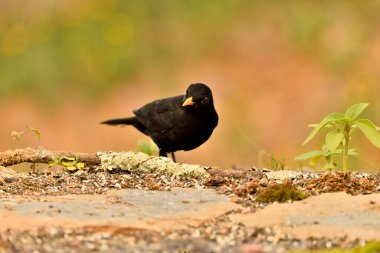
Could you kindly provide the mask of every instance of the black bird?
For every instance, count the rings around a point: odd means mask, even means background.
[[[180,150],[188,151],[196,148],[208,140],[218,123],[218,116],[214,106],[211,89],[207,85],[200,83],[190,84],[185,95],[182,95],[156,100],[143,106],[140,109],[132,111],[136,116],[127,118],[113,119],[102,122],[102,124],[115,125],[132,125],[143,133],[151,137],[158,147],[160,156],[167,156],[168,151],[172,154],[172,158],[175,163],[174,152]]]

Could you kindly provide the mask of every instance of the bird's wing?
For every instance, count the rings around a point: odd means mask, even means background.
[[[180,104],[184,96],[179,96],[165,99],[157,100],[150,103],[135,111],[134,112],[138,121],[148,129],[155,132],[164,132],[168,131],[175,126],[174,117],[175,113],[176,115],[176,110],[180,110]]]

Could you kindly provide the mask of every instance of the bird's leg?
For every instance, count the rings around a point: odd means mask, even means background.
[[[167,157],[167,152],[165,150],[161,149],[159,151],[159,156]]]
[[[171,152],[170,151],[173,162],[177,162],[176,161],[175,157],[174,152]]]

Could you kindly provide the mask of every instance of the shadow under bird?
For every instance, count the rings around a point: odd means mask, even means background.
[[[121,118],[108,120],[100,123],[110,125],[131,125],[143,133],[151,137],[158,147],[160,156],[167,156],[167,153],[171,153],[173,161],[175,162],[174,152],[180,150],[188,151],[196,148],[208,140],[218,123],[218,116],[215,109],[211,90],[207,85],[200,83],[196,83],[190,85],[187,89],[186,94],[157,100],[145,105],[139,109],[133,111],[135,117]]]

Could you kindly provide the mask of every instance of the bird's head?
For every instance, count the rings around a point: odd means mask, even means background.
[[[202,108],[213,107],[213,99],[211,90],[207,85],[200,83],[194,83],[196,84],[191,84],[188,88],[186,92],[182,106],[186,108],[191,108],[195,109]]]

